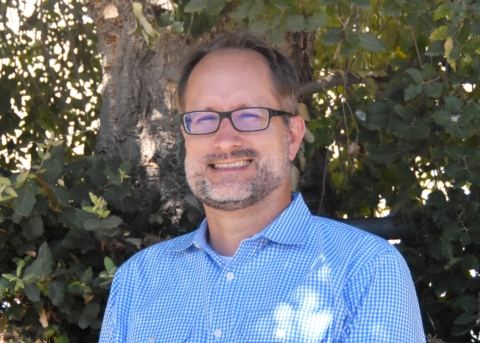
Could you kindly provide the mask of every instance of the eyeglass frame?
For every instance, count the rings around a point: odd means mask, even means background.
[[[219,130],[221,123],[225,118],[229,120],[232,126],[236,131],[241,132],[257,132],[265,130],[269,127],[271,118],[277,116],[289,115],[293,117],[295,115],[285,111],[279,110],[275,110],[270,108],[264,107],[243,107],[231,111],[223,112],[211,110],[205,110],[191,111],[183,113],[179,115],[179,119],[180,123],[183,128],[185,133],[191,135],[206,135],[215,133]],[[267,124],[264,128],[256,130],[241,130],[237,128],[233,122],[232,117],[233,112],[245,109],[262,109],[267,110],[268,114],[268,119]],[[215,113],[219,115],[219,119],[217,128],[213,131],[208,133],[191,133],[187,131],[185,122],[184,118],[191,113],[205,113]]]

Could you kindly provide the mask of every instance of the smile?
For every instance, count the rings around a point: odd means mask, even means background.
[[[239,161],[231,163],[214,163],[210,165],[215,169],[237,168],[248,166],[251,162],[251,160],[245,160],[243,161]]]

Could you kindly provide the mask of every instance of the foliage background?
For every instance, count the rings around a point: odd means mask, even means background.
[[[304,113],[310,132],[295,165],[299,169],[309,168],[303,164],[318,152],[326,155],[328,179],[335,191],[335,216],[353,218],[389,216],[417,228],[417,238],[397,245],[409,263],[418,293],[426,333],[448,342],[479,342],[479,265],[480,217],[479,85],[480,65],[480,3],[473,0],[452,1],[400,0],[349,0],[261,1],[192,0],[176,2],[174,8],[133,5],[132,14],[136,16],[138,35],[153,48],[167,29],[192,41],[209,33],[235,28],[262,31],[279,44],[289,33],[304,33],[316,48],[312,66],[316,81],[303,88],[302,101],[307,104],[308,114]],[[86,9],[80,2],[38,1],[29,14],[23,3],[1,1],[1,44],[0,115],[1,158],[0,199],[0,332],[13,341],[96,342],[110,283],[117,266],[139,249],[195,228],[195,217],[186,213],[176,222],[158,210],[158,193],[142,200],[132,188],[128,176],[131,165],[117,157],[106,162],[91,154],[95,145],[101,75],[100,59],[95,52],[95,27],[86,16]],[[12,17],[18,18],[18,28],[14,27]],[[333,85],[333,78],[342,81]]]

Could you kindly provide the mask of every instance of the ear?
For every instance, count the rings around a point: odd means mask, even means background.
[[[292,162],[297,153],[305,133],[305,121],[299,114],[290,118],[289,131],[289,158]]]

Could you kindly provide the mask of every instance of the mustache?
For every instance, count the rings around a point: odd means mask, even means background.
[[[258,154],[255,150],[251,149],[245,149],[241,150],[235,150],[229,153],[230,154],[225,153],[221,154],[212,154],[206,155],[203,159],[204,163],[207,164],[212,164],[212,163],[221,161],[233,158],[246,158],[253,159],[259,156],[258,155]]]

